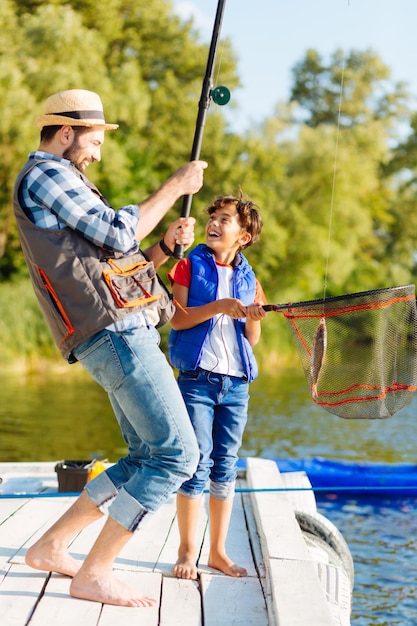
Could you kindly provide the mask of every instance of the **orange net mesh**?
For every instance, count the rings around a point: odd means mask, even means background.
[[[286,318],[301,361],[314,402],[328,411],[340,417],[349,419],[372,418],[388,418],[399,410],[411,399],[417,384],[417,354],[416,303],[413,284],[352,294],[324,299],[285,305],[270,305],[268,309],[282,312]]]

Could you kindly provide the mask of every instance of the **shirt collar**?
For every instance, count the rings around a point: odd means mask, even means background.
[[[68,160],[53,154],[39,150],[32,152],[29,155],[29,159],[42,159],[51,160],[55,161],[60,162],[66,165],[73,166],[72,162]]]

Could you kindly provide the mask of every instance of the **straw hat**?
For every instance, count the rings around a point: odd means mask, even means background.
[[[45,126],[66,125],[92,127],[98,126],[105,130],[117,129],[119,125],[105,123],[102,103],[98,94],[90,91],[78,89],[70,89],[50,96],[46,101],[45,110],[45,114],[36,118],[36,123],[41,130]]]

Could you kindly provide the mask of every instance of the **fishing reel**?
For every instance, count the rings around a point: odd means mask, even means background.
[[[214,103],[221,106],[226,105],[230,100],[231,95],[228,88],[224,86],[219,86],[211,90],[210,96]]]

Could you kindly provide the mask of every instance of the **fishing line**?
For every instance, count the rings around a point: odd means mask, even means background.
[[[341,79],[338,112],[338,118],[336,134],[335,149],[333,168],[332,186],[329,219],[327,247],[323,293],[323,300],[326,297],[330,252],[332,232],[334,207],[335,200],[336,178],[338,159],[340,133],[341,117],[343,99],[344,79],[346,56],[344,51],[343,55]]]
[[[216,74],[215,78],[214,83],[215,84],[219,85],[220,83],[219,79],[221,68],[223,57],[224,44],[223,39],[220,39],[220,44],[218,50],[216,61]]]

